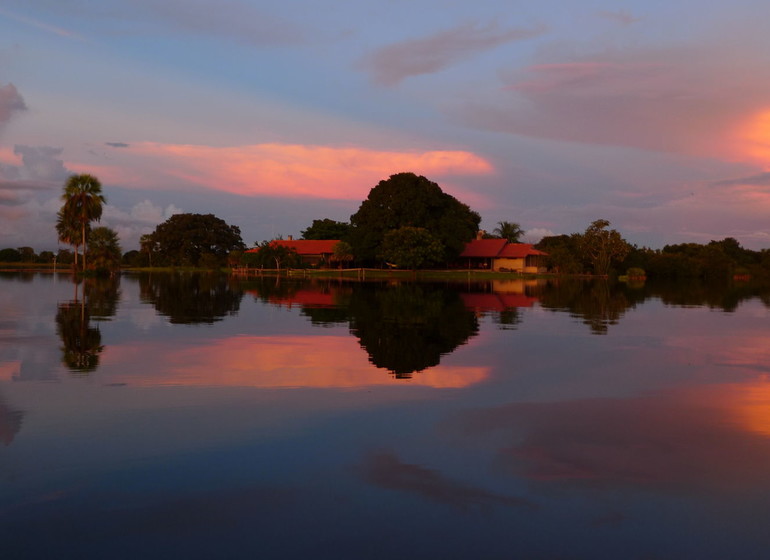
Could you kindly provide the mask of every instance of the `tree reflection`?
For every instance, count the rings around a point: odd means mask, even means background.
[[[83,279],[78,277],[74,282],[75,295],[73,300],[59,304],[55,320],[58,334],[62,343],[62,362],[73,373],[85,374],[96,370],[99,364],[100,356],[104,349],[100,329],[91,326],[91,320],[107,320],[115,315],[120,297],[119,284],[119,277],[109,278],[93,278]]]
[[[368,352],[371,361],[375,366],[390,370],[398,378],[410,378],[412,374],[439,364],[442,356],[450,353],[478,333],[479,326],[475,314],[466,308],[456,291],[426,284],[365,285],[352,293],[350,303],[350,332],[359,338],[360,345]]]
[[[395,284],[374,283],[344,284],[333,281],[325,282],[277,282],[273,279],[259,279],[248,283],[248,291],[260,299],[276,305],[301,305],[301,313],[317,326],[349,325],[350,332],[357,337],[362,348],[367,351],[371,363],[378,367],[389,370],[398,378],[410,378],[414,373],[439,364],[442,356],[450,353],[478,333],[479,326],[476,314],[465,306],[458,291],[443,286],[411,283]]]
[[[211,324],[220,320],[229,315],[236,315],[240,307],[243,292],[238,281],[222,274],[193,273],[191,274],[151,274],[139,276],[140,296],[143,302],[152,304],[159,314],[166,316],[172,324]]]
[[[555,311],[567,311],[574,317],[581,319],[583,323],[589,326],[593,334],[602,335],[607,334],[610,326],[617,325],[626,311],[645,299],[644,293],[626,289],[623,285],[614,285],[606,280],[597,279],[589,281],[557,281],[550,283],[540,296],[540,303],[542,307]]]
[[[14,438],[21,428],[24,413],[11,407],[5,403],[1,396],[0,398],[0,441],[6,446],[10,445]]]

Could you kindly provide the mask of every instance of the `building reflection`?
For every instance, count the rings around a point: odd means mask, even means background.
[[[251,287],[250,291],[260,298],[276,305],[299,306],[302,313],[315,325],[347,324],[374,366],[390,371],[397,379],[410,379],[414,374],[438,365],[442,358],[478,334],[479,328],[478,318],[472,309],[467,306],[457,290],[426,283],[376,283],[355,285],[326,283],[310,283],[279,288],[271,279],[263,285]]]

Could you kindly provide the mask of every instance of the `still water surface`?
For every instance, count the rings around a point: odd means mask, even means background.
[[[612,288],[603,283],[509,282],[458,285],[314,282],[185,275],[126,276],[110,281],[74,283],[69,276],[0,274],[0,558],[525,558],[529,559],[768,558],[770,537],[770,292],[743,285],[728,288],[621,286]]]

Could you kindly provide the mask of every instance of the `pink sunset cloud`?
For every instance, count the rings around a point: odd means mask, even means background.
[[[430,176],[485,174],[492,172],[492,165],[482,157],[467,151],[436,151],[414,152],[380,151],[354,147],[336,147],[284,144],[264,144],[230,147],[149,143],[134,143],[122,149],[113,157],[124,164],[100,171],[100,177],[123,185],[145,187],[156,185],[161,181],[180,187],[192,184],[208,189],[249,196],[304,197],[326,199],[361,199],[379,181],[396,172],[409,171]]]
[[[15,86],[10,83],[0,87],[0,126],[4,125],[11,118],[14,113],[21,112],[27,110],[27,107],[22,97]]]
[[[379,85],[394,86],[409,77],[437,72],[455,63],[506,43],[530,38],[542,35],[545,31],[545,26],[517,29],[501,29],[496,23],[484,26],[473,23],[467,23],[418,39],[406,40],[383,47],[371,53],[360,62],[360,67],[371,73],[373,81]]]
[[[767,157],[770,126],[766,111],[770,94],[770,83],[764,77],[766,63],[751,52],[741,53],[705,48],[671,47],[667,48],[608,51],[584,56],[550,54],[548,59],[521,69],[514,69],[503,74],[504,85],[501,90],[456,107],[450,115],[469,127],[554,140],[638,148],[655,151],[719,158],[731,161],[755,161],[758,155]],[[741,63],[736,64],[738,53]]]

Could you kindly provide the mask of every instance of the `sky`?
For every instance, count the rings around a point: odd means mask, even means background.
[[[746,249],[770,248],[770,36],[766,32],[770,4],[763,0],[706,3],[701,0],[583,1],[328,0],[324,1],[190,0],[4,0],[0,6],[0,248],[30,246],[38,250],[56,250],[55,217],[65,179],[73,173],[92,173],[101,180],[107,201],[101,224],[117,230],[124,250],[138,249],[138,238],[178,212],[211,213],[240,228],[247,246],[280,236],[298,235],[316,219],[349,220],[371,188],[394,173],[411,171],[425,176],[482,215],[482,227],[491,232],[500,220],[519,223],[532,243],[546,235],[581,232],[595,219],[607,219],[629,242],[658,249],[667,244],[736,238]]]

